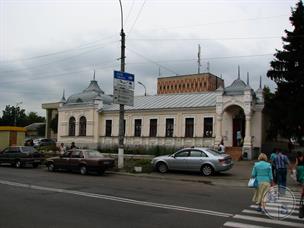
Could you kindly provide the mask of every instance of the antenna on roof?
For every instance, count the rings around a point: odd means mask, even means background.
[[[262,76],[260,74],[260,81],[259,88],[262,89]]]
[[[94,82],[95,80],[95,70],[94,68],[93,80]]]
[[[238,80],[240,80],[240,66],[238,64]]]
[[[199,43],[198,45],[198,62],[197,60],[198,66],[198,74],[200,74],[201,60],[200,56],[201,58],[201,47]]]
[[[161,68],[159,67],[158,71],[158,75],[161,76]]]
[[[247,84],[249,87],[249,72],[247,72]]]
[[[210,64],[211,63],[207,62],[207,73],[211,72],[210,71]]]

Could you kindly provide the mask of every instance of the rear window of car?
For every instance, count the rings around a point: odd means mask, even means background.
[[[35,148],[31,147],[22,147],[22,152],[29,153],[37,152],[37,150]]]
[[[98,151],[90,150],[92,151],[86,151],[86,153],[89,158],[93,158],[98,157],[99,158],[103,158],[104,156]]]
[[[218,151],[211,149],[206,149],[206,151],[207,151],[213,155],[216,156],[221,156],[221,152],[220,154]]]

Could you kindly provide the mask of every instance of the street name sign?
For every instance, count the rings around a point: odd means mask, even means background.
[[[134,80],[135,76],[132,74],[125,72],[118,71],[114,71],[113,91],[113,103],[117,104],[121,104],[131,106],[135,105],[134,104]]]

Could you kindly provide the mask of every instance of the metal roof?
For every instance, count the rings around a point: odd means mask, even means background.
[[[239,79],[234,80],[232,84],[224,89],[224,94],[227,95],[243,95],[245,90],[249,89],[250,91],[251,89],[251,87],[245,83],[245,82],[238,78]]]
[[[64,105],[68,105],[82,103],[91,103],[95,100],[97,99],[101,100],[106,104],[111,104],[112,102],[112,97],[109,96],[103,93],[105,92],[101,90],[96,80],[92,80],[90,83],[90,84],[83,92],[71,95],[67,100]]]
[[[204,93],[180,94],[160,95],[142,96],[138,96],[134,97],[134,106],[125,106],[125,110],[140,110],[161,109],[184,108],[212,107],[215,107],[216,103],[216,99],[217,93],[215,92],[208,92]],[[119,111],[119,104],[113,104],[111,105],[106,105],[99,111]]]

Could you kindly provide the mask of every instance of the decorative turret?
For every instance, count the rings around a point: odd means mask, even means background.
[[[264,103],[264,99],[262,85],[262,76],[260,76],[260,79],[259,88],[256,92],[256,96],[258,99],[258,103]]]
[[[59,106],[62,107],[64,103],[65,105],[66,101],[65,96],[65,91],[63,88],[63,94],[61,100],[59,102]]]

